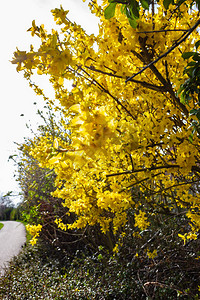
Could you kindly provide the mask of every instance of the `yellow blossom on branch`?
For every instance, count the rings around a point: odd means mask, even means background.
[[[32,46],[29,51],[16,50],[12,63],[17,65],[17,71],[24,71],[24,75],[38,95],[44,95],[41,89],[32,83],[32,77],[36,71],[40,76],[47,75],[55,93],[55,101],[48,102],[52,109],[63,111],[62,123],[66,133],[57,138],[49,133],[42,135],[33,141],[30,150],[32,157],[38,161],[41,167],[53,169],[56,175],[54,196],[62,200],[66,213],[76,215],[74,223],[65,224],[60,220],[56,220],[58,227],[64,230],[92,226],[98,224],[104,234],[111,229],[115,233],[126,224],[130,210],[134,211],[135,225],[141,232],[151,226],[151,217],[161,213],[174,214],[181,209],[185,209],[186,215],[191,222],[192,234],[200,227],[200,197],[197,187],[200,171],[200,143],[198,135],[194,134],[191,143],[192,126],[195,117],[189,114],[189,110],[198,107],[198,98],[195,93],[189,107],[179,97],[178,91],[185,77],[184,72],[187,63],[181,53],[193,50],[194,44],[198,39],[198,30],[193,30],[186,40],[180,43],[183,33],[190,31],[192,26],[200,19],[197,10],[181,9],[181,19],[164,8],[162,0],[155,15],[150,9],[141,15],[136,28],[132,28],[118,5],[112,19],[105,19],[101,7],[93,0],[90,4],[91,11],[99,18],[99,32],[96,36],[87,34],[81,26],[69,20],[68,11],[60,7],[52,11],[54,19],[60,29],[47,32],[43,25],[37,27],[34,21],[29,31],[40,38],[41,43],[36,51]],[[103,7],[108,5],[110,1],[103,1]],[[190,24],[184,20],[192,20]],[[167,51],[173,46],[173,51]]]

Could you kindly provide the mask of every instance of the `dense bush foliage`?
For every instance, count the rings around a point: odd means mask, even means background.
[[[54,300],[67,299],[71,300],[86,299],[104,300],[161,299],[199,299],[200,294],[199,289],[199,283],[200,277],[199,273],[200,261],[196,259],[195,254],[199,248],[199,242],[193,241],[184,246],[179,242],[174,240],[174,232],[168,232],[168,236],[164,236],[161,230],[153,239],[149,239],[151,235],[148,231],[144,233],[145,239],[141,241],[140,239],[134,238],[130,235],[126,237],[126,242],[117,254],[110,256],[102,246],[92,254],[78,250],[74,255],[70,256],[62,251],[44,243],[38,243],[35,247],[27,246],[20,255],[12,261],[10,268],[0,280],[0,297],[2,300],[31,299],[45,299]],[[147,255],[137,256],[134,251],[143,248],[145,240],[150,249],[152,242],[158,245],[162,244],[163,251],[156,257],[152,258]],[[179,225],[183,225],[181,219]]]

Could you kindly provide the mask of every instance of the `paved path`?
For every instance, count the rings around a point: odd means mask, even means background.
[[[24,225],[22,223],[14,221],[0,221],[0,222],[4,224],[4,226],[0,231],[0,275],[3,275],[4,271],[4,269],[8,264],[8,263],[13,257],[14,256],[18,255],[22,247],[22,246],[26,241],[26,234]]]

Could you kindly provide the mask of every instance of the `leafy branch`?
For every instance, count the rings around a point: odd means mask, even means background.
[[[139,19],[139,15],[140,7],[141,5],[143,9],[147,10],[149,9],[150,1],[148,0],[140,0],[139,2],[136,0],[125,0],[127,1],[119,0],[109,0],[109,2],[110,4],[105,8],[104,13],[105,18],[108,19],[112,18],[115,14],[115,10],[117,5],[120,4],[121,6],[121,12],[126,15],[127,18],[131,27],[136,28],[137,26],[137,19]]]

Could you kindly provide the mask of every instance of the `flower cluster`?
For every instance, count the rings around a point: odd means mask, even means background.
[[[190,26],[185,20],[190,20],[193,25],[199,17],[197,10],[183,9],[181,18],[166,11],[161,3],[155,17],[150,11],[142,14],[136,29],[132,28],[126,18],[117,7],[115,16],[109,20],[105,19],[96,1],[91,1],[91,10],[99,17],[99,32],[97,36],[87,34],[81,27],[67,18],[67,12],[62,7],[52,11],[56,23],[61,26],[60,33],[54,30],[50,33],[45,32],[44,26],[36,26],[34,21],[30,30],[32,35],[36,35],[42,40],[39,49],[35,51],[32,46],[29,52],[17,50],[14,55],[13,63],[17,64],[17,71],[24,70],[26,79],[30,80],[35,68],[39,74],[48,74],[55,93],[56,100],[65,117],[64,124],[68,137],[64,142],[62,138],[56,141],[54,136],[42,136],[32,145],[31,154],[43,167],[53,169],[57,175],[54,196],[62,199],[67,212],[77,215],[73,224],[63,224],[61,219],[56,221],[60,229],[82,228],[88,225],[99,224],[103,233],[111,229],[115,232],[125,225],[127,218],[127,213],[131,208],[135,213],[135,226],[144,231],[150,224],[150,214],[161,213],[176,214],[177,209],[190,209],[194,212],[188,215],[196,230],[200,229],[199,213],[200,207],[200,196],[196,183],[199,179],[200,153],[199,149],[200,143],[196,133],[193,137],[193,143],[190,139],[192,118],[188,116],[188,108],[178,99],[178,91],[186,63],[180,53],[190,50],[198,37],[198,32],[194,31],[182,44],[156,63],[147,68],[144,72],[140,72],[142,67],[150,63],[164,53],[182,37],[182,30],[189,30]],[[198,100],[195,94],[192,103],[195,108],[198,104]],[[138,72],[138,76],[131,80],[125,82],[131,75]],[[34,238],[40,230],[37,226]],[[69,89],[68,80],[73,84]],[[147,211],[148,204],[151,208],[151,212]],[[109,1],[104,1],[104,5],[108,5]]]
[[[34,245],[35,245],[39,236],[39,233],[42,229],[42,225],[38,224],[39,225],[28,225],[30,224],[26,225],[26,230],[33,236],[31,240],[30,241],[31,244]]]

